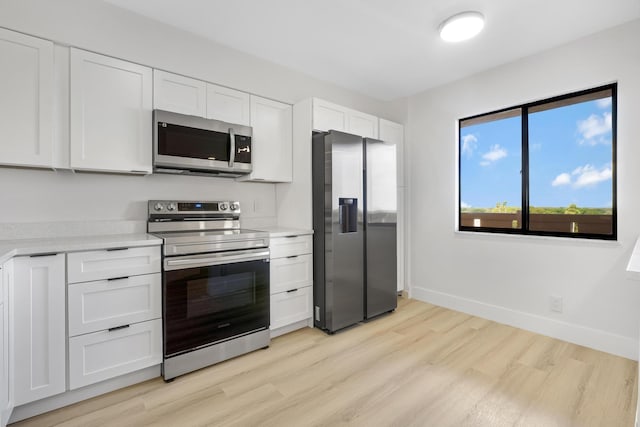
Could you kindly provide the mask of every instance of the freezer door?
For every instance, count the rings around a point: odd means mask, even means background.
[[[364,320],[364,247],[363,224],[364,217],[363,160],[363,142],[361,137],[334,131],[324,134],[315,135],[313,141],[313,204],[314,240],[314,325],[331,333]]]
[[[365,139],[366,182],[365,195],[366,204],[365,208],[366,222],[365,227],[366,239],[366,310],[365,317],[368,319],[395,309],[397,305],[397,246],[396,242],[397,222],[396,148],[395,144],[372,139]]]

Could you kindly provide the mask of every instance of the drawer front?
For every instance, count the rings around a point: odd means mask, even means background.
[[[280,237],[270,239],[270,243],[271,259],[295,255],[308,254],[312,254],[312,236],[308,235],[300,235],[302,236]]]
[[[271,295],[271,322],[270,329],[272,330],[303,320],[311,318],[312,314],[312,308],[313,298],[312,287],[304,287],[292,292],[287,292]]]
[[[159,246],[131,248],[112,250],[105,250],[71,253],[67,254],[67,271],[69,283],[77,283],[121,277],[161,272],[161,258]]]
[[[110,331],[103,331],[74,337],[69,339],[69,386],[71,390],[162,363],[162,345],[161,334],[162,328],[161,319],[131,325],[127,328]]]
[[[130,277],[124,279],[87,282],[69,285],[68,290],[68,319],[69,337],[98,331],[123,325],[161,318],[161,273]]]
[[[312,285],[312,277],[313,273],[312,266],[312,256],[309,254],[282,258],[272,259],[270,263],[270,293],[274,294],[298,288],[308,287]]]

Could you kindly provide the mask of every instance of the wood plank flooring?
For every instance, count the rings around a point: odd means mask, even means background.
[[[631,427],[634,423],[637,394],[637,363],[632,361],[418,301],[400,299],[397,312],[331,336],[314,329],[306,329],[273,339],[271,347],[180,377],[168,385],[158,378],[17,423],[12,426],[278,426],[491,426],[586,426]]]

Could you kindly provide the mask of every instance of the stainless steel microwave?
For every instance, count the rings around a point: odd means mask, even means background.
[[[251,154],[252,128],[247,126],[160,110],[153,110],[153,156],[154,172],[182,174],[191,174],[235,177],[248,174],[252,171]]]

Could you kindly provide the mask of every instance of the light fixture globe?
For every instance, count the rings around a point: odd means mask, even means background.
[[[484,26],[484,17],[481,13],[473,11],[467,11],[455,15],[449,18],[442,23],[439,28],[440,36],[444,41],[451,42],[458,42],[470,39],[480,33]]]

